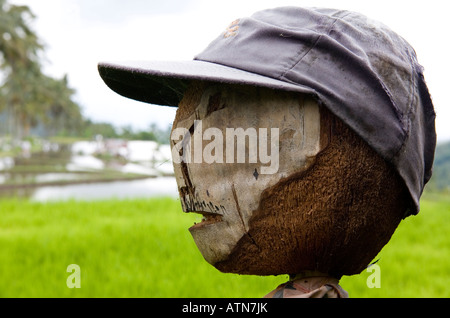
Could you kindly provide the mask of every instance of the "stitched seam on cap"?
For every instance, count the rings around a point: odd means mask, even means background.
[[[406,137],[408,133],[408,131],[406,127],[405,128],[404,117],[404,113],[400,111],[393,96],[388,88],[384,82],[379,76],[378,73],[372,70],[373,76],[375,76],[385,93],[389,99],[394,111],[394,112],[401,127],[402,133],[404,134],[403,139],[399,148],[399,150],[392,154],[389,159],[393,159],[400,149],[401,149]],[[352,14],[352,11],[340,18],[341,21],[349,23],[347,22],[349,21],[345,21],[344,18]]]
[[[280,79],[284,78],[288,72],[289,72],[297,65],[315,48],[317,44],[324,35],[329,35],[329,34],[334,26],[338,20],[340,20],[344,18],[348,15],[352,13],[351,12],[343,11],[339,11],[339,13],[345,12],[346,13],[344,16],[340,17],[334,17],[333,16],[334,20],[325,32],[319,35],[316,40],[306,52],[300,57],[298,61],[297,61],[280,76]]]
[[[412,72],[411,73],[411,92],[412,90],[411,96],[411,100],[409,104],[408,108],[404,115],[406,118],[406,124],[401,121],[403,130],[406,133],[403,139],[402,144],[398,151],[393,155],[392,159],[397,158],[404,148],[405,148],[410,135],[411,129],[411,115],[413,111],[413,105],[417,98],[416,92],[417,88],[416,77],[414,76],[416,72],[416,68],[414,63],[414,59],[412,58],[410,50],[408,48],[407,54]]]

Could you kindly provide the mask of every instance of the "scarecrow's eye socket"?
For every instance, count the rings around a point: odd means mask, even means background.
[[[209,99],[206,113],[205,118],[207,117],[214,112],[222,109],[226,107],[225,103],[223,102],[221,92],[218,92],[209,97]]]
[[[179,104],[176,114],[175,122],[181,121],[191,116],[195,111],[200,103],[204,90],[207,84],[201,81],[192,81],[184,94],[182,99]]]

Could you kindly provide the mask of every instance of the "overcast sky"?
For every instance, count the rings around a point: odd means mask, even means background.
[[[449,81],[446,77],[450,72],[448,34],[450,23],[448,17],[449,1],[434,0],[424,1],[382,0],[372,1],[350,0],[237,0],[215,1],[199,0],[167,0],[161,1],[133,0],[9,0],[12,4],[27,4],[37,16],[33,27],[46,45],[46,57],[45,70],[47,74],[60,77],[67,72],[70,85],[77,90],[76,98],[82,107],[84,115],[95,121],[106,121],[118,126],[130,125],[138,129],[147,128],[153,121],[164,127],[171,123],[176,111],[168,107],[160,107],[129,100],[114,93],[105,86],[97,72],[97,62],[102,61],[141,60],[188,60],[201,51],[227,27],[231,21],[262,9],[286,5],[328,7],[357,11],[382,22],[404,37],[416,50],[419,61],[425,68],[425,75],[437,114],[438,141],[450,140],[450,128]]]

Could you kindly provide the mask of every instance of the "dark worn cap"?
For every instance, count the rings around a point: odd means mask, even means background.
[[[106,84],[117,93],[133,99],[159,105],[177,106],[190,80],[201,80],[259,86],[310,94],[350,127],[387,161],[394,165],[409,191],[412,205],[405,215],[418,213],[420,196],[431,175],[436,141],[434,108],[423,75],[423,69],[418,63],[414,49],[401,37],[384,25],[357,13],[342,10],[311,8],[282,7],[258,12],[251,16],[233,21],[228,28],[192,61],[176,62],[153,62],[99,63],[99,71]]]

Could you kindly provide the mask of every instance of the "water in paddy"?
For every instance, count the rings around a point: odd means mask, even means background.
[[[8,157],[0,158],[0,197],[12,197],[27,198],[37,201],[48,201],[73,199],[78,200],[93,200],[113,198],[142,198],[160,196],[178,197],[175,179],[171,174],[171,161],[163,160],[159,163],[142,160],[134,161],[110,158],[102,160],[91,154],[81,151],[72,151],[72,148],[59,148],[49,151],[41,152],[28,156],[22,156],[14,158]],[[141,150],[148,150],[148,145],[136,143],[134,146],[137,154],[140,145]]]

